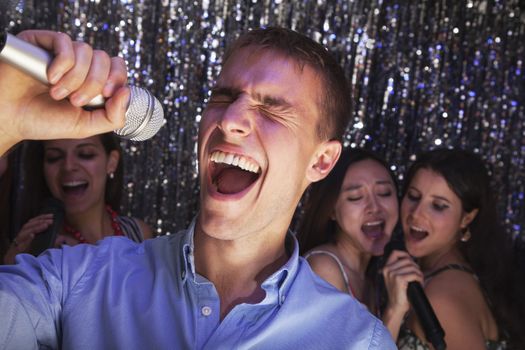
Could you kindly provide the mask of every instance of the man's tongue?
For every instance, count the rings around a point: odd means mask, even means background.
[[[375,239],[379,238],[383,236],[383,224],[378,224],[374,225],[364,225],[362,226],[362,230],[365,235],[370,238]]]
[[[217,175],[214,182],[217,187],[218,192],[225,194],[231,194],[238,193],[242,191],[252,184],[257,178],[257,174],[246,171],[236,167],[227,167],[229,168],[222,169]]]

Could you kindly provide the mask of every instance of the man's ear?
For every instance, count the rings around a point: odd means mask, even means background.
[[[342,146],[340,142],[335,140],[332,140],[321,143],[318,147],[307,170],[307,177],[308,181],[312,182],[316,182],[321,180],[326,177],[333,168],[338,160],[342,150]]]
[[[120,158],[120,153],[116,150],[112,150],[109,154],[106,170],[108,174],[110,173],[114,173],[116,170],[117,169]]]

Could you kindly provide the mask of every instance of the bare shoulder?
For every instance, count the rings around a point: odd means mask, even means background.
[[[487,310],[488,306],[477,281],[473,275],[463,271],[455,270],[447,270],[435,276],[429,281],[425,287],[426,294],[435,312],[437,317],[445,331],[448,349],[459,349],[466,344],[470,344],[469,348],[484,348],[486,339],[483,333],[482,325],[483,310]]]
[[[429,299],[437,303],[458,307],[462,310],[466,311],[473,308],[477,310],[478,303],[485,301],[477,279],[470,273],[459,270],[447,270],[431,278],[425,287],[425,291]]]
[[[313,255],[308,256],[307,260],[313,271],[319,276],[338,289],[343,292],[347,292],[346,285],[340,266],[334,258],[328,254],[323,253],[311,254]],[[335,254],[334,252],[329,249],[326,249],[326,247],[321,246],[314,249],[313,251],[318,251],[320,250],[329,252]]]

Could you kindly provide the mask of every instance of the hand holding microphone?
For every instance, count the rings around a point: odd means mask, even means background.
[[[127,74],[124,61],[119,58],[111,58],[102,51],[94,50],[85,43],[73,42],[67,35],[48,31],[26,31],[21,36],[24,40],[5,33],[0,33],[0,61],[7,63],[0,66],[0,122],[9,124],[0,131],[0,141],[8,146],[24,139],[80,138],[113,130],[121,136],[135,140],[144,140],[154,135],[164,123],[163,113],[159,102],[146,90],[133,87],[129,90],[125,86],[127,79]],[[28,78],[28,76],[46,84],[51,83],[51,89]],[[87,110],[79,107],[91,105],[93,107],[105,107]]]
[[[446,348],[446,344],[444,340],[445,333],[439,322],[429,301],[425,294],[422,286],[423,276],[419,268],[406,251],[403,241],[397,238],[393,238],[385,248],[384,255],[387,260],[383,269],[383,275],[389,296],[389,304],[398,304],[395,306],[403,312],[399,321],[399,326],[404,315],[408,309],[408,300],[424,331],[426,338],[433,346],[437,350],[442,350]],[[403,286],[407,284],[406,291]]]

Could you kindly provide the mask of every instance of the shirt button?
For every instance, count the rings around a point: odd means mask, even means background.
[[[203,316],[210,316],[212,312],[212,311],[211,307],[207,306],[205,306],[201,308],[201,312]]]

